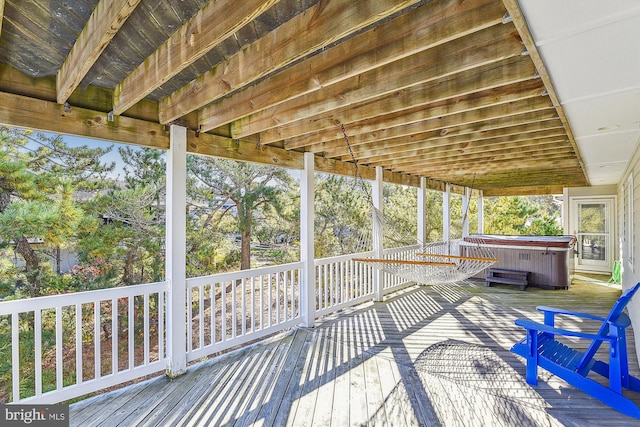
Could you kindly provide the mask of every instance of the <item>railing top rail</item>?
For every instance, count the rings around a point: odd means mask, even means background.
[[[367,252],[355,253],[351,254],[341,255],[332,257],[322,258],[314,260],[314,265],[316,266],[334,263],[337,262],[345,261],[349,260],[353,258],[359,258],[368,256],[374,254],[373,250]]]
[[[169,290],[167,281],[121,287],[54,295],[0,302],[0,315],[5,315],[17,312],[29,312],[34,310],[52,308],[101,301],[109,299],[131,297],[148,293],[155,293]]]
[[[296,262],[272,266],[262,267],[245,270],[230,272],[190,278],[187,279],[187,287],[191,288],[212,283],[243,279],[249,277],[258,277],[258,276],[300,269],[305,265],[301,262]]]
[[[399,253],[404,252],[408,250],[414,250],[420,248],[420,245],[415,244],[417,245],[411,245],[399,247],[389,248],[385,248],[383,252],[386,254]]]

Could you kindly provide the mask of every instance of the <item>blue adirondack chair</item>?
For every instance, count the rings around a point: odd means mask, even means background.
[[[632,288],[625,291],[617,301],[606,318],[588,314],[541,306],[536,308],[544,313],[544,325],[528,319],[516,319],[515,324],[526,329],[526,337],[512,347],[511,351],[526,358],[526,381],[531,385],[537,385],[537,367],[541,367],[556,375],[575,387],[598,399],[604,403],[625,414],[640,419],[640,409],[633,401],[623,396],[622,388],[640,392],[640,380],[629,374],[625,330],[631,323],[629,317],[623,311],[633,296],[640,288],[639,282]],[[602,324],[597,334],[584,333],[556,328],[554,322],[556,315],[576,316],[585,319],[601,322]],[[588,339],[591,343],[584,352],[578,351],[556,340],[556,336],[574,337]],[[609,344],[609,363],[597,360],[593,357],[604,342]],[[609,379],[608,387],[587,376],[591,371]]]

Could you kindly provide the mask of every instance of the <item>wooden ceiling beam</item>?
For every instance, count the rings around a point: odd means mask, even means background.
[[[402,157],[385,163],[385,167],[394,170],[410,170],[415,166],[419,166],[429,165],[434,167],[440,165],[451,167],[461,167],[461,165],[469,165],[480,159],[497,158],[502,155],[506,155],[516,158],[524,158],[520,153],[527,153],[532,156],[535,152],[556,153],[561,153],[567,157],[571,157],[570,154],[571,147],[566,142],[566,136],[550,136],[535,139],[535,144],[523,142],[508,144],[510,143],[494,144],[488,145],[484,151],[480,149],[467,152],[458,150],[444,151],[420,154],[413,156]],[[372,167],[379,166],[378,162],[363,162],[362,164]]]
[[[357,158],[366,163],[384,161],[384,157],[388,154],[394,158],[407,152],[423,149],[430,150],[454,150],[463,151],[475,144],[486,146],[487,142],[503,137],[515,137],[526,138],[540,135],[545,136],[566,136],[561,122],[557,119],[552,119],[526,123],[521,123],[484,131],[463,133],[454,135],[443,135],[439,132],[417,134],[411,141],[422,141],[413,143],[399,140],[397,145],[389,146],[381,157],[375,156],[371,157],[366,155]],[[340,156],[343,160],[351,160],[351,154]],[[375,144],[370,148],[375,150]],[[325,157],[332,158],[326,154]]]
[[[225,63],[201,75],[185,86],[160,101],[160,123],[167,123],[179,118],[259,79],[366,27],[418,2],[418,0],[382,0],[371,2],[348,0],[336,0],[329,2],[321,1],[305,12],[294,17],[267,35],[227,59]]]
[[[141,0],[100,0],[80,34],[57,74],[57,102],[63,105],[78,86],[115,35],[138,5]]]
[[[0,91],[0,124],[61,134],[78,136],[165,150],[169,148],[169,132],[165,126],[157,123],[123,116],[115,116],[113,121],[109,121],[109,113],[72,106],[69,112],[65,107],[55,102]],[[218,157],[297,169],[303,169],[303,153],[267,146],[257,147],[255,143],[235,140],[226,137],[202,133],[198,135],[192,130],[187,131],[187,149],[188,153]],[[316,171],[355,176],[355,164],[326,159],[316,157]],[[384,176],[385,182],[420,187],[420,177],[385,171]],[[363,165],[358,167],[359,174],[366,179],[375,179],[375,169]],[[431,179],[429,188],[440,189],[445,184]]]
[[[435,170],[439,168],[448,169],[462,165],[474,165],[480,163],[496,163],[510,160],[517,161],[529,157],[534,160],[565,159],[571,157],[572,149],[569,144],[558,147],[557,142],[564,142],[559,139],[553,140],[550,137],[543,142],[536,146],[524,146],[514,153],[514,150],[506,148],[488,150],[484,152],[467,153],[463,154],[453,152],[447,153],[442,153],[433,156],[427,155],[418,158],[414,158],[409,161],[388,164],[389,169],[393,170],[410,171],[412,173],[425,167],[431,170]],[[366,164],[371,167],[372,165]]]
[[[418,121],[406,120],[406,124],[394,125],[373,131],[357,134],[358,125],[345,127],[349,138],[349,142],[352,147],[402,137],[410,137],[416,134],[436,130],[440,130],[441,136],[448,135],[454,135],[458,133],[469,133],[479,123],[502,119],[516,121],[513,117],[519,114],[549,108],[545,98],[538,96],[532,98],[497,104],[477,109],[467,109],[456,114],[441,115]],[[341,138],[315,144],[321,151],[328,152],[336,149],[345,148],[344,134]],[[392,118],[397,123],[401,122],[401,115],[396,115]],[[410,118],[415,114],[411,112],[406,115]],[[382,122],[388,122],[383,117]],[[373,122],[378,119],[369,120]],[[285,143],[286,148],[290,146]]]
[[[411,137],[402,137],[375,143],[352,147],[353,155],[360,161],[382,160],[394,158],[398,152],[416,152],[431,148],[453,146],[457,144],[474,144],[474,138],[479,138],[479,144],[486,144],[498,137],[504,140],[509,140],[523,138],[514,132],[501,133],[497,135],[484,135],[481,130],[477,133],[473,131],[473,126],[467,128],[468,132],[454,135],[444,135],[438,130],[416,134]],[[524,126],[541,122],[546,122],[551,127],[554,134],[566,134],[562,128],[557,128],[557,123],[551,123],[557,118],[554,108],[547,111],[543,111],[533,114],[523,114],[519,116],[520,121],[504,126],[505,130],[515,126]],[[345,142],[345,147],[341,147],[340,156],[335,156],[330,152],[325,155],[330,158],[351,156]],[[486,124],[486,128],[492,128],[491,124]],[[498,118],[496,126],[502,121]],[[479,122],[475,127],[481,127]]]
[[[499,24],[444,44],[440,45],[395,62],[382,66],[335,84],[304,95],[270,108],[265,109],[253,115],[248,119],[241,119],[231,124],[232,136],[239,138],[258,133],[271,128],[333,110],[363,102],[390,93],[485,65],[498,62],[507,58],[521,56],[523,48],[516,31],[510,24]]]
[[[342,138],[340,124],[344,124],[350,134],[369,132],[469,110],[509,101],[542,95],[543,87],[540,79],[534,79],[535,68],[526,57],[514,57],[496,63],[465,71],[378,97],[366,102],[317,115],[261,132],[260,135],[264,143],[284,140],[287,148],[294,149],[325,141]]]
[[[339,82],[372,69],[474,32],[500,22],[505,12],[502,4],[493,0],[461,3],[457,0],[431,1],[418,8],[384,23],[377,27],[324,50],[305,61],[295,64],[283,71],[202,109],[199,123],[202,130],[207,131],[299,96]]]
[[[233,0],[219,0],[208,3],[192,18],[184,24],[163,43],[115,88],[113,103],[114,114],[120,115],[139,101],[217,46],[223,41],[274,5],[280,0],[244,0],[240,2]]]
[[[486,195],[502,195],[502,190],[509,188],[522,188],[522,182],[527,182],[533,187],[548,185],[552,185],[560,187],[574,182],[581,177],[581,168],[577,165],[564,168],[550,167],[534,170],[523,170],[515,169],[507,172],[503,172],[475,173],[477,174],[470,173],[466,176],[449,173],[437,173],[433,174],[433,179],[449,182],[454,182],[459,185],[470,186],[473,182],[473,188],[483,189]]]
[[[524,149],[531,145],[535,145],[553,141],[556,145],[560,141],[566,141],[566,135],[561,127],[542,131],[535,131],[527,132],[525,128],[520,132],[515,132],[511,135],[503,134],[490,136],[485,139],[460,138],[444,143],[435,142],[434,144],[427,142],[417,149],[406,149],[398,148],[393,154],[375,157],[358,159],[359,163],[372,166],[397,165],[414,162],[419,158],[428,158],[432,156],[451,155],[451,153],[472,155],[478,152],[482,153],[494,150],[517,150]]]
[[[421,174],[431,178],[459,184],[472,181],[475,174],[475,184],[472,188],[484,188],[492,186],[500,186],[511,180],[521,183],[529,181],[533,184],[547,183],[557,184],[553,175],[549,175],[547,171],[558,170],[554,173],[560,178],[568,176],[575,178],[576,174],[580,175],[579,166],[575,160],[568,160],[564,158],[553,158],[548,161],[542,162],[537,166],[526,169],[519,169],[523,162],[516,160],[507,160],[475,165],[477,167],[471,168],[430,168],[426,166],[421,170]],[[509,171],[505,173],[495,172],[504,170]],[[408,173],[399,170],[395,172]]]
[[[5,1],[6,0],[0,0],[0,36],[1,34],[2,26],[4,13]]]
[[[122,143],[139,145],[154,148],[167,149],[169,145],[168,134],[160,124],[122,116],[115,118],[113,122],[109,121],[107,112],[102,112],[74,106],[69,108],[55,102],[27,97],[4,92],[0,94],[0,123],[10,126],[40,130],[48,132],[78,136]]]
[[[533,101],[528,103],[520,102],[505,104],[478,110],[471,110],[458,114],[417,122],[404,126],[398,126],[381,131],[377,131],[359,135],[348,135],[349,143],[353,152],[358,156],[360,152],[370,149],[392,147],[398,145],[405,145],[429,139],[451,137],[533,123],[557,117],[555,110],[548,105],[542,97],[537,102]],[[321,144],[323,154],[330,157],[344,156],[350,154],[349,149],[344,139]]]
[[[499,189],[490,188],[482,192],[485,197],[506,196],[518,196],[541,195],[563,194],[564,187],[561,185],[535,185],[537,186],[523,187],[510,187],[498,190]]]

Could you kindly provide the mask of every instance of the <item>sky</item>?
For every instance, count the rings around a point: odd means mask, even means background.
[[[106,148],[113,145],[112,151],[103,157],[104,163],[115,162],[115,169],[109,176],[112,178],[116,178],[124,175],[123,168],[123,162],[118,151],[118,147],[129,147],[136,148],[135,145],[110,142],[97,139],[66,135],[62,135],[64,141],[70,146],[75,147],[85,145],[92,147]],[[300,180],[300,171],[292,169],[287,169],[294,179]],[[49,134],[54,136],[56,134]]]
[[[105,141],[96,139],[66,135],[62,135],[63,140],[71,147],[76,147],[84,145],[94,148],[103,148],[105,149],[111,146],[114,148],[109,153],[102,158],[105,163],[115,162],[115,169],[110,175],[111,178],[116,178],[124,175],[123,170],[123,162],[118,151],[118,147],[129,147],[136,148],[136,145],[123,144]],[[54,133],[50,135],[56,136]]]

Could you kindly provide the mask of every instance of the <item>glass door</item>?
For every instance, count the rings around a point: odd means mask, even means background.
[[[593,199],[589,200],[574,200],[572,212],[574,233],[577,239],[576,248],[577,252],[576,269],[581,270],[607,273],[611,271],[612,249],[611,227],[612,213],[612,201],[605,199]]]

